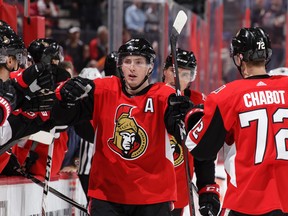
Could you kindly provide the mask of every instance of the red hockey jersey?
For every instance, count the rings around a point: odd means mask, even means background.
[[[68,136],[66,131],[56,132],[55,136],[53,152],[51,172],[51,178],[58,177],[65,154],[67,150],[67,146]],[[34,151],[38,154],[39,157],[29,171],[31,174],[44,177],[45,176],[47,159],[48,151],[49,146],[41,143],[38,143]],[[17,116],[18,115],[24,116],[29,121],[36,120],[42,123],[47,122],[50,118],[50,112],[45,111],[41,112],[22,112],[21,110],[17,110],[12,113]],[[32,144],[32,140],[28,140],[28,141],[21,145],[21,147],[17,145],[13,146],[13,151],[17,157],[20,164],[23,165],[24,162],[29,153]]]
[[[59,133],[59,136],[55,138],[53,151],[52,162],[50,177],[53,178],[58,178],[61,167],[65,154],[67,150],[67,146],[68,136],[66,131],[64,131]],[[35,149],[34,151],[38,154],[39,157],[30,169],[29,172],[30,173],[36,176],[38,176],[45,177],[47,160],[48,150],[49,146],[45,144],[39,143]],[[17,157],[20,164],[23,165],[24,162],[29,153],[30,148],[32,144],[32,140],[28,140],[24,147],[20,147],[16,145],[13,150]]]
[[[176,200],[176,181],[173,161],[172,150],[170,146],[169,137],[164,124],[164,114],[167,104],[167,98],[171,93],[175,93],[174,89],[168,86],[163,83],[155,84],[147,88],[138,95],[129,97],[121,90],[122,86],[119,79],[115,77],[108,77],[95,80],[93,125],[95,126],[95,152],[90,173],[88,196],[95,198],[123,204],[151,204]]]
[[[263,75],[261,76],[255,76],[248,79],[240,80],[224,85],[209,95],[204,105],[204,109],[205,115],[189,133],[186,143],[187,146],[194,156],[199,159],[210,159],[215,156],[223,144],[227,133],[231,135],[234,142],[229,142],[230,145],[225,146],[226,151],[225,160],[225,168],[229,178],[228,186],[224,200],[223,207],[247,214],[260,215],[278,209],[288,213],[288,204],[287,200],[288,188],[288,118],[288,77]]]

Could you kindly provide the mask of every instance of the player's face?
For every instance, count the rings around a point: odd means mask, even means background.
[[[142,56],[128,56],[123,59],[122,68],[124,79],[127,85],[131,87],[136,87],[144,80],[145,76],[149,74],[149,71],[150,73],[152,69],[152,65],[151,64],[147,64],[146,58]]]
[[[13,71],[18,70],[19,66],[18,62],[16,58],[17,57],[11,56],[9,56],[6,61],[6,67],[0,67],[4,69],[5,70],[2,70],[0,74],[0,78],[4,81],[5,81],[9,79],[9,75],[11,71]]]
[[[10,56],[8,57],[7,66],[10,71],[15,71],[19,69],[19,63],[16,58],[15,56]]]
[[[182,92],[187,86],[191,80],[192,79],[191,72],[189,69],[180,68],[179,66],[178,70],[179,74],[180,88]],[[174,78],[173,67],[170,67],[165,70],[164,69],[164,74],[165,78],[164,82],[169,84],[170,85],[175,87],[175,82]]]
[[[120,131],[120,135],[121,135],[123,140],[122,141],[122,146],[124,150],[125,151],[129,151],[132,147],[135,140],[135,133],[121,132]]]

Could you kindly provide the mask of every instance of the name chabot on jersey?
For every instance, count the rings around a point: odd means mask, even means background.
[[[285,96],[284,98],[285,91],[283,90],[275,90],[273,91],[267,90],[265,91],[258,91],[244,94],[243,98],[245,106],[248,107],[257,106],[265,104],[285,104]]]

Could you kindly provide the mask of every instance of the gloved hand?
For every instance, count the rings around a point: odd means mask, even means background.
[[[199,193],[199,210],[202,216],[216,216],[220,210],[220,202],[219,198],[220,192],[219,185],[217,184],[213,184],[211,185],[207,185],[200,190],[199,189],[198,195]]]
[[[72,106],[75,105],[75,102],[80,99],[84,97],[88,96],[88,94],[94,85],[93,81],[78,76],[71,79],[65,82],[64,82],[58,86],[55,92],[56,96],[57,99],[61,102],[67,103],[68,106]]]
[[[53,88],[55,85],[53,74],[54,65],[48,64],[38,63],[31,66],[25,70],[21,73],[18,74],[14,79],[17,87],[23,91],[25,91],[28,89],[33,93],[40,90],[41,89],[45,89],[54,90]]]
[[[54,92],[44,93],[46,94],[44,94],[40,92],[36,92],[35,96],[34,96],[28,99],[26,98],[25,97],[21,105],[22,112],[23,111],[37,112],[42,111],[47,111],[51,110],[54,104],[56,98]]]
[[[4,82],[0,79],[0,126],[2,126],[12,111],[15,109],[17,100],[16,91],[11,82],[11,80],[8,80]]]
[[[70,77],[71,79],[71,74],[69,72],[62,68],[57,65],[53,64],[51,64],[51,69],[54,81],[55,84],[58,85],[58,83],[68,80]],[[58,86],[54,86],[55,88]]]
[[[188,131],[190,131],[202,117],[204,114],[204,105],[202,104],[197,104],[199,105],[194,105],[187,113],[184,120],[186,129]]]
[[[29,156],[26,158],[23,166],[23,170],[26,172],[29,172],[30,168],[34,165],[39,158],[39,157],[38,153],[32,150],[29,151]]]
[[[181,143],[181,139],[179,125],[181,121],[184,121],[185,116],[188,111],[193,107],[193,104],[187,96],[176,96],[175,94],[171,94],[168,99],[168,106],[165,112],[164,119],[166,128],[169,134],[173,135],[176,138],[177,142]]]

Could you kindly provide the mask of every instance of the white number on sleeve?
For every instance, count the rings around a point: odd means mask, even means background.
[[[193,129],[193,133],[192,133],[195,139],[198,139],[199,135],[198,134],[203,130],[204,126],[203,125],[203,121],[201,120],[196,127],[194,131]]]

